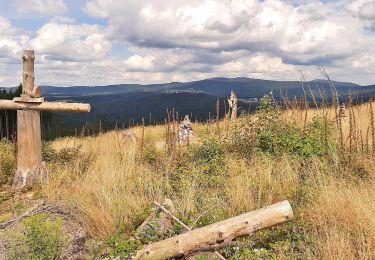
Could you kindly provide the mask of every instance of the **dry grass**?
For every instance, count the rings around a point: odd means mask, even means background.
[[[311,236],[315,244],[315,259],[371,259],[375,257],[375,164],[370,154],[358,153],[357,162],[362,170],[367,174],[365,179],[353,177],[349,174],[343,176],[337,173],[339,165],[325,163],[317,158],[312,158],[308,164],[302,165],[294,158],[285,156],[277,159],[255,158],[249,163],[240,159],[226,158],[229,175],[225,181],[224,187],[206,189],[202,198],[210,203],[210,207],[223,209],[231,216],[236,215],[286,199],[290,201],[299,217],[312,226]],[[71,208],[85,225],[91,235],[103,238],[121,230],[129,234],[143,219],[143,211],[155,200],[161,200],[166,196],[172,198],[180,211],[187,216],[197,216],[204,209],[197,207],[197,199],[201,196],[199,183],[193,178],[185,178],[178,193],[170,190],[171,183],[167,169],[161,169],[139,161],[136,155],[137,145],[131,142],[123,142],[120,131],[114,131],[94,137],[78,138],[67,137],[53,142],[53,147],[58,150],[63,148],[81,145],[84,152],[93,156],[89,168],[81,174],[79,162],[64,168],[54,168],[49,177],[49,182],[43,186],[43,192],[46,197]],[[357,132],[362,134],[367,146],[371,147],[371,125],[369,103],[352,108],[356,119],[355,125]],[[145,127],[145,141],[161,150],[165,140],[165,126]],[[304,111],[287,111],[284,115],[286,120],[291,120],[302,127],[305,119]],[[194,126],[198,137],[208,132],[213,134],[217,125],[198,124]],[[350,129],[349,115],[343,119],[344,142],[349,143]],[[312,109],[307,111],[307,121],[322,114],[322,110],[317,111]],[[333,109],[328,109],[328,120],[335,121]],[[142,126],[132,129],[139,137],[142,133]],[[226,122],[222,122],[221,131],[225,132]],[[356,146],[360,151],[359,137],[356,138]],[[162,152],[163,160],[169,161],[169,157]],[[365,134],[370,132],[366,140]]]

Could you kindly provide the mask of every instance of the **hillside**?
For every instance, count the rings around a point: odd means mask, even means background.
[[[0,224],[25,211],[44,200],[49,207],[42,207],[42,211],[6,229],[0,229],[0,255],[27,255],[29,249],[42,250],[47,259],[53,254],[99,259],[121,257],[125,259],[145,245],[182,232],[181,225],[174,223],[171,233],[161,233],[155,224],[148,232],[139,234],[135,231],[153,210],[153,201],[161,202],[166,198],[170,199],[176,208],[176,216],[191,227],[197,228],[284,200],[289,200],[294,210],[294,219],[289,223],[239,239],[218,251],[229,260],[246,259],[371,259],[375,257],[375,205],[373,200],[375,188],[374,154],[373,103],[366,103],[356,107],[348,107],[342,117],[337,117],[334,109],[317,110],[313,109],[301,110],[295,108],[280,113],[269,98],[265,98],[261,110],[251,115],[243,115],[236,121],[222,121],[218,123],[193,123],[194,139],[187,143],[178,144],[176,122],[158,126],[134,127],[127,131],[136,134],[136,140],[127,137],[122,129],[87,137],[66,137],[45,144],[43,148],[43,158],[48,169],[48,179],[44,180],[39,187],[22,196],[13,196],[7,184],[11,184],[15,161],[13,144],[5,141],[0,142]],[[41,242],[38,237],[41,233],[46,239]]]
[[[47,86],[43,87],[44,96],[49,100],[58,100],[87,102],[92,105],[92,112],[86,115],[68,114],[55,114],[49,128],[50,133],[58,130],[62,133],[65,126],[67,132],[74,132],[74,128],[80,128],[87,120],[91,126],[98,126],[99,121],[102,127],[110,129],[116,125],[128,127],[130,122],[139,123],[144,116],[146,124],[162,123],[164,119],[167,109],[179,111],[180,115],[191,114],[193,119],[202,120],[207,120],[210,114],[215,115],[216,111],[215,102],[217,97],[221,97],[221,116],[225,112],[224,101],[229,95],[231,90],[235,91],[240,99],[240,109],[248,111],[254,109],[256,104],[246,102],[250,99],[258,100],[265,94],[272,91],[275,98],[281,100],[280,93],[291,98],[295,97],[299,98],[303,96],[304,92],[299,81],[277,81],[243,78],[214,78],[205,80],[183,83],[172,83],[147,85],[129,84],[102,86],[93,86],[57,87]],[[375,85],[367,86],[360,86],[354,83],[340,82],[334,82],[342,102],[350,94],[357,100],[366,99],[375,95]],[[319,102],[324,95],[330,101],[332,91],[326,80],[313,80],[308,83],[314,96]],[[305,91],[308,99],[312,101],[310,92],[305,85]]]

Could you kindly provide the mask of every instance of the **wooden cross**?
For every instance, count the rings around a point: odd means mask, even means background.
[[[17,190],[28,189],[38,182],[41,176],[42,157],[41,154],[41,132],[40,111],[53,111],[76,112],[90,112],[90,104],[57,102],[45,102],[39,86],[34,86],[34,60],[35,58],[33,50],[24,50],[23,57],[23,81],[21,97],[14,98],[13,100],[0,100],[0,109],[17,110],[17,166],[13,186]]]

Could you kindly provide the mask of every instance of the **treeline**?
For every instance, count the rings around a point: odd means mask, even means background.
[[[0,139],[4,139],[5,138],[11,140],[15,140],[16,136],[17,118],[17,112],[13,110],[0,110]],[[21,84],[16,88],[10,88],[9,90],[5,89],[6,88],[0,90],[0,99],[6,99],[11,100],[15,97],[17,97],[21,95],[22,91],[22,84]]]
[[[6,139],[14,141],[16,140],[17,130],[17,110],[6,110],[0,109],[0,139]],[[22,92],[22,83],[17,88],[13,88],[5,89],[7,88],[0,89],[0,99],[4,99],[11,100],[15,97],[19,97]],[[52,116],[52,112],[42,112],[41,114],[42,138],[46,130],[51,122]]]

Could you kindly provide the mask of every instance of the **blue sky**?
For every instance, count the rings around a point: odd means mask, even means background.
[[[23,49],[34,49],[36,53],[36,83],[42,85],[70,86],[75,85],[103,85],[121,83],[141,83],[145,84],[176,81],[190,81],[213,77],[248,77],[281,80],[299,80],[298,70],[301,69],[308,79],[321,78],[316,66],[324,65],[331,76],[336,80],[356,82],[363,85],[375,83],[375,0],[339,0],[335,1],[317,0],[138,0],[0,0],[0,87],[15,86],[21,81],[21,57]]]

